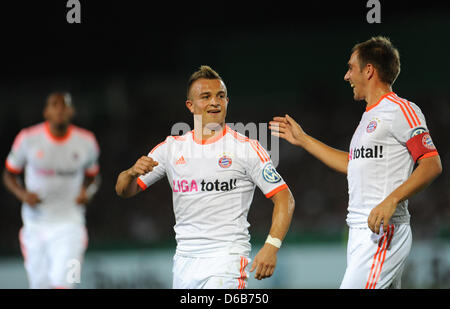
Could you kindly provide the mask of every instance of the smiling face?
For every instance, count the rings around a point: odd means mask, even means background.
[[[218,130],[219,127],[223,128],[227,111],[227,107],[229,100],[227,96],[227,91],[225,85],[221,79],[210,79],[200,78],[191,85],[186,105],[187,107],[194,116],[194,122],[197,122],[201,120],[202,128],[207,127],[213,130]]]
[[[354,99],[358,101],[360,100],[364,100],[366,96],[367,79],[360,65],[357,51],[352,53],[352,54],[348,63],[348,70],[344,76],[344,80],[349,82],[353,90],[354,95]]]

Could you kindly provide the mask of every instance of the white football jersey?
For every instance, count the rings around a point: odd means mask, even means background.
[[[352,138],[349,151],[349,161],[347,174],[349,195],[349,202],[347,222],[350,227],[367,227],[367,221],[371,210],[379,204],[392,192],[408,179],[412,172],[416,160],[433,156],[438,154],[429,134],[425,119],[419,107],[415,104],[397,96],[393,91],[386,94],[375,104],[366,109],[358,126]],[[391,224],[409,223],[410,217],[408,210],[408,201],[406,200],[399,204],[391,220]]]
[[[137,179],[139,186],[144,190],[163,177],[167,177],[173,193],[173,206],[176,223],[174,228],[177,242],[177,254],[186,256],[205,257],[211,257],[229,253],[233,253],[248,256],[251,248],[247,217],[256,184],[268,199],[287,187],[281,176],[277,173],[268,154],[258,142],[236,132],[226,126],[221,135],[215,138],[204,141],[200,141],[195,138],[194,131],[189,132],[182,136],[169,136],[147,155],[159,163],[153,170]]]
[[[19,174],[24,170],[25,188],[29,191],[37,194],[42,202],[32,207],[25,203],[22,206],[22,217],[24,225],[70,222],[84,224],[84,206],[76,204],[76,199],[80,192],[85,175],[95,176],[100,169],[97,161],[99,154],[99,149],[94,133],[70,124],[66,135],[62,137],[56,137],[51,134],[48,122],[44,122],[22,130],[15,139],[11,150],[6,160],[6,167],[11,173]]]

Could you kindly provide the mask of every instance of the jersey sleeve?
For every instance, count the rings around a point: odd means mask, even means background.
[[[90,140],[89,151],[88,157],[89,157],[85,167],[85,175],[88,177],[92,177],[96,176],[99,172],[99,165],[98,160],[100,153],[100,149],[97,141],[94,134],[92,134],[92,139]]]
[[[16,137],[14,141],[11,149],[7,157],[5,164],[7,170],[12,173],[17,174],[21,174],[26,163],[27,138],[27,133],[26,129],[22,129]]]
[[[415,162],[420,159],[433,156],[438,155],[437,150],[431,138],[430,132],[429,132],[424,115],[418,106],[409,102],[401,106],[395,113],[392,125],[392,131],[393,135],[401,144],[406,146],[412,157]]]
[[[148,173],[137,178],[137,183],[141,188],[142,190],[146,190],[150,186],[162,178],[166,175],[166,161],[167,155],[168,149],[167,151],[168,145],[167,146],[168,137],[167,139],[156,146],[149,152],[148,157],[152,158],[153,160],[158,162],[158,165],[154,167],[152,171]]]
[[[277,193],[288,187],[281,176],[276,170],[270,157],[266,150],[255,140],[250,140],[248,144],[250,148],[248,153],[248,157],[249,175],[253,181],[268,199],[273,196]]]

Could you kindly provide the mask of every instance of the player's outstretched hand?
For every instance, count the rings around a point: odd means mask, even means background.
[[[157,166],[158,162],[147,156],[141,156],[137,161],[129,170],[129,174],[133,177],[139,177],[139,176],[147,174],[149,172],[153,171],[153,167]]]
[[[251,267],[250,272],[253,272],[256,268],[255,278],[259,280],[270,277],[273,275],[276,266],[277,258],[277,254],[278,248],[270,244],[266,243],[257,254],[255,257]]]
[[[374,233],[379,234],[381,224],[383,224],[383,229],[386,233],[389,225],[389,222],[396,209],[398,202],[388,198],[384,200],[384,201],[374,208],[372,210],[369,215],[368,220],[368,226]]]
[[[294,145],[298,146],[302,146],[304,139],[306,135],[300,125],[292,118],[286,114],[285,117],[274,117],[272,121],[269,122],[269,129],[272,131],[271,134],[282,138]]]
[[[23,196],[22,198],[22,202],[26,203],[30,206],[33,207],[37,205],[35,204],[41,203],[41,201],[39,197],[36,193],[26,191]]]

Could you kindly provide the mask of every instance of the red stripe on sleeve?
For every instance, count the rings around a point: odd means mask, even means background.
[[[270,198],[276,194],[277,193],[283,190],[288,188],[287,184],[283,184],[281,185],[268,193],[264,196],[266,196],[266,198]]]
[[[5,162],[5,166],[8,171],[14,174],[18,174],[17,175],[22,173],[22,169],[18,168],[15,167],[11,165],[8,161],[7,159]]]
[[[402,105],[402,104],[395,100],[391,97],[388,96],[387,98],[392,102],[398,105],[400,108],[408,123],[411,129],[412,128],[414,127],[409,118]]]
[[[140,186],[143,191],[147,189],[148,188],[146,184],[139,178],[137,178],[137,180],[136,180],[138,185]]]
[[[425,154],[418,158],[418,160],[419,160],[431,157],[437,156],[440,154],[436,151],[432,151],[434,152],[430,152]]]
[[[85,176],[90,177],[94,177],[98,174],[100,169],[98,165],[94,166],[93,168],[85,170]]]

